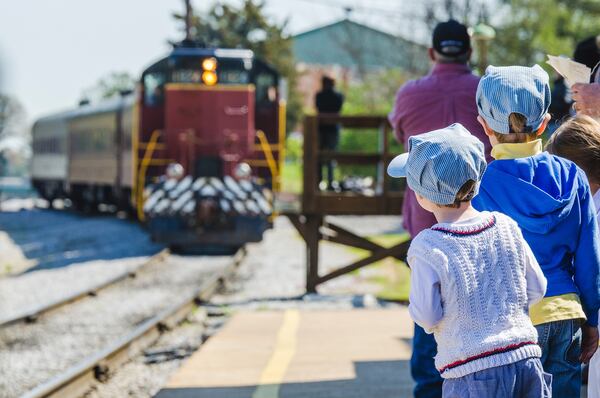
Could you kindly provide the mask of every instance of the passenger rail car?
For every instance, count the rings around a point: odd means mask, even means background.
[[[253,55],[253,51],[238,49],[211,49],[180,44],[166,57],[154,63],[143,72],[137,90],[97,104],[82,104],[78,108],[37,120],[32,130],[33,142],[32,183],[45,199],[69,198],[76,208],[91,209],[103,203],[131,210],[148,225],[155,238],[169,244],[201,245],[231,236],[232,248],[250,240],[259,240],[271,214],[267,204],[270,194],[264,188],[278,188],[285,133],[285,103],[280,97],[279,76],[273,68]],[[252,227],[236,237],[241,225]]]

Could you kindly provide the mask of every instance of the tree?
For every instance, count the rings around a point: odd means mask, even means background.
[[[83,91],[82,98],[95,100],[106,99],[124,92],[132,90],[135,88],[136,80],[127,72],[122,71],[118,72],[113,71],[97,81],[95,85]]]
[[[454,19],[468,26],[482,21],[486,21],[488,17],[487,14],[489,0],[426,0],[423,5],[424,11],[424,24],[432,31],[435,26],[438,22],[450,19]]]
[[[27,138],[27,130],[25,126],[26,121],[26,117],[24,109],[18,100],[9,96],[4,94],[0,94],[0,141],[10,137],[16,137],[18,136]]]
[[[538,63],[550,71],[550,67],[545,64],[546,54],[559,54],[572,56],[577,42],[587,37],[600,34],[597,23],[600,12],[600,0],[427,0],[424,4],[424,24],[432,30],[437,22],[452,17],[469,26],[482,22],[493,26],[496,31],[496,38],[489,44],[489,62],[496,65],[530,65]],[[489,10],[494,10],[493,15],[489,15]]]
[[[26,175],[28,160],[31,154],[30,147],[30,132],[27,127],[26,116],[24,109],[20,102],[14,98],[0,93],[0,176],[10,173],[14,175]]]
[[[376,115],[387,114],[393,106],[396,92],[400,86],[410,78],[416,77],[398,69],[391,69],[368,73],[362,80],[351,83],[345,94],[345,101],[343,107],[343,113],[348,115],[363,114],[367,114]]]
[[[516,64],[525,65],[531,65],[535,63],[545,64],[545,54],[561,54],[572,56],[577,42],[589,36],[600,34],[597,23],[600,12],[600,0],[500,0],[503,7],[502,17],[496,27],[497,35],[490,48],[490,58],[493,63],[504,65]]]
[[[372,72],[366,75],[363,80],[352,83],[345,92],[345,101],[343,107],[343,113],[347,115],[385,115],[389,113],[393,106],[397,89],[410,78],[414,77],[401,70],[394,69]],[[364,152],[375,153],[379,151],[378,133],[375,129],[361,130],[343,130],[340,139],[339,150],[350,152]],[[369,176],[374,175],[374,166],[345,165],[338,165],[341,175]],[[390,140],[390,148],[393,153],[400,153],[402,149],[394,140]]]
[[[288,82],[288,100],[287,125],[289,129],[293,129],[301,118],[301,101],[296,89],[296,80],[297,76],[293,54],[291,37],[286,33],[287,21],[279,24],[270,20],[264,12],[265,2],[256,0],[244,0],[240,6],[216,3],[204,14],[191,16],[192,28],[190,32],[193,38],[207,47],[234,48],[244,48],[252,50],[256,56],[272,64]],[[185,16],[175,12],[174,17],[180,21],[185,21]]]

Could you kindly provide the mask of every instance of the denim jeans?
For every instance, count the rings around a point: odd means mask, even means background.
[[[445,379],[443,386],[443,398],[552,398],[551,383],[552,376],[544,372],[539,358],[529,358],[514,363],[482,370],[459,378]]]
[[[434,358],[437,353],[437,345],[433,335],[425,332],[423,328],[415,324],[414,331],[412,355],[410,363],[411,367],[411,374],[416,384],[414,390],[414,398],[442,398],[442,385],[443,381],[434,363]]]
[[[581,321],[577,319],[571,319],[545,323],[536,326],[538,334],[538,343],[542,350],[542,356],[541,360],[544,370],[553,376],[552,387],[553,397],[579,397],[581,386],[581,365],[579,361],[579,357],[581,352],[581,341],[582,337],[581,326]]]

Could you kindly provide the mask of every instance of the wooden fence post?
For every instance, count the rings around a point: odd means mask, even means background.
[[[316,287],[319,282],[319,251],[320,231],[319,231],[323,221],[323,217],[316,215],[306,215],[305,230],[306,236],[305,240],[306,242],[306,259],[307,263],[306,274],[306,293],[316,293]]]

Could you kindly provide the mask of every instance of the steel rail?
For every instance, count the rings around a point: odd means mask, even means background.
[[[108,376],[109,372],[117,368],[146,347],[150,345],[165,331],[182,322],[197,305],[208,300],[227,279],[233,274],[244,257],[246,253],[243,247],[234,256],[231,263],[227,265],[223,271],[212,276],[202,284],[198,290],[180,302],[166,309],[137,327],[127,335],[119,339],[107,347],[68,369],[24,394],[21,398],[40,398],[57,397],[66,398],[83,396],[96,381],[104,381]]]
[[[47,303],[37,306],[19,314],[10,316],[4,318],[0,318],[0,329],[12,325],[23,322],[34,322],[41,315],[49,312],[82,299],[96,294],[100,291],[121,281],[136,276],[139,271],[148,266],[163,261],[169,254],[169,249],[164,249],[152,256],[147,260],[132,270],[121,273],[101,283],[94,286],[78,290],[68,295]]]

